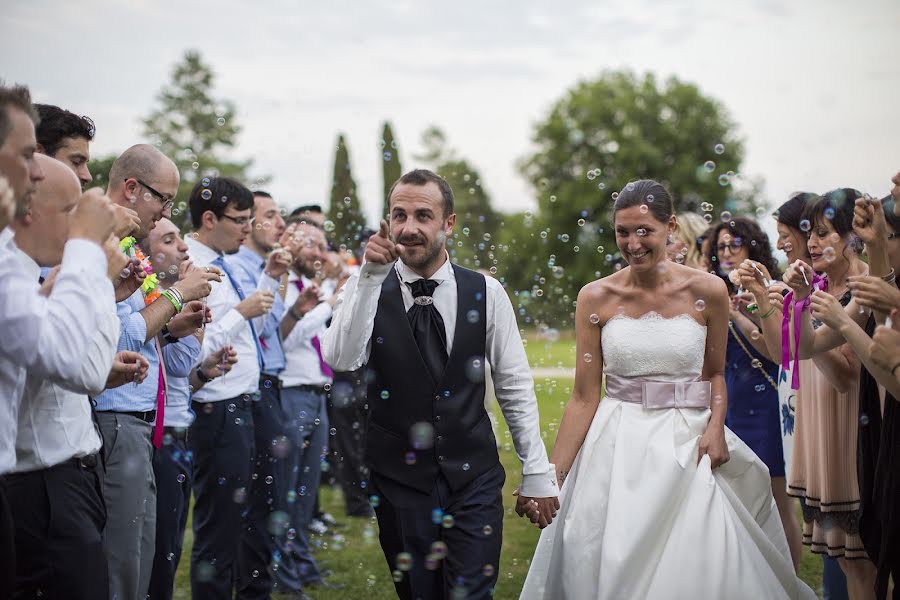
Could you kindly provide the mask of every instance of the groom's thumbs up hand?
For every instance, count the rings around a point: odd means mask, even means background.
[[[390,241],[388,225],[383,218],[380,223],[380,228],[378,232],[370,237],[367,243],[365,253],[365,261],[376,264],[389,264],[397,260],[403,247]]]

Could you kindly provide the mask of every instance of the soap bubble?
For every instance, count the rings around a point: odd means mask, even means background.
[[[431,423],[422,421],[415,423],[409,430],[410,442],[413,448],[418,450],[431,448],[434,443],[434,429]]]
[[[718,155],[724,154],[725,148],[724,144],[718,143],[720,144],[716,144],[714,148],[714,152]]]
[[[699,299],[694,303],[694,307],[696,311],[701,312],[705,309],[706,305],[704,300],[703,299]]]

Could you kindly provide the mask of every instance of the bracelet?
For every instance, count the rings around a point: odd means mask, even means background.
[[[179,303],[183,306],[185,302],[183,294],[174,286],[169,288],[169,290],[175,297]]]
[[[182,311],[182,305],[171,291],[170,289],[162,291],[161,296],[165,297],[171,302],[175,309],[176,314]]]
[[[892,284],[896,283],[896,274],[894,269],[892,268],[888,274],[884,276],[881,277],[882,280],[888,283]]]
[[[169,343],[177,343],[179,340],[179,338],[175,337],[170,331],[167,324],[163,326],[161,331],[163,338]]]
[[[775,312],[777,311],[777,307],[776,306],[772,306],[769,311],[768,310],[765,314],[761,314],[760,317],[762,319],[768,318],[770,316]]]
[[[196,371],[198,379],[204,384],[209,382],[213,379],[205,374],[202,370],[202,366],[198,366]]]
[[[294,307],[291,307],[288,312],[289,312],[291,316],[295,321],[301,321],[304,315],[300,315],[295,312],[293,308]]]

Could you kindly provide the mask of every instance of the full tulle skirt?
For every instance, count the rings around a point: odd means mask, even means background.
[[[709,420],[710,410],[680,408],[649,410],[640,405],[604,398],[600,403],[584,443],[561,490],[561,506],[556,519],[541,534],[521,596],[525,599],[637,599],[816,598],[812,590],[796,577],[780,518],[771,492],[769,472],[760,459],[727,428],[725,434],[731,460],[712,472],[708,456],[697,462],[699,442]]]

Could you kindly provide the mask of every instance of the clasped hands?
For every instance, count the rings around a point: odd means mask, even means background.
[[[554,497],[536,498],[519,494],[518,487],[512,494],[517,497],[515,511],[521,517],[526,517],[538,528],[542,529],[548,526],[556,516],[560,505],[558,497]]]

